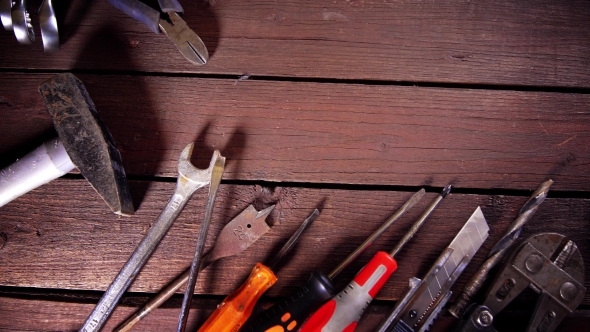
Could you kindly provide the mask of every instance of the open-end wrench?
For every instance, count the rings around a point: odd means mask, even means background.
[[[221,258],[236,255],[247,249],[252,244],[272,228],[265,220],[274,208],[273,205],[261,211],[257,211],[252,204],[249,206],[225,226],[219,235],[213,247],[208,253],[203,256],[201,263],[200,270],[204,269],[211,263]],[[127,332],[144,317],[157,308],[175,294],[189,279],[189,268],[184,273],[159,292],[157,296],[152,299],[141,309],[114,330],[114,332]]]
[[[193,149],[192,142],[184,148],[179,158],[178,165],[178,178],[174,193],[154,224],[145,236],[125,265],[120,271],[111,284],[93,311],[87,319],[80,331],[86,332],[93,331],[99,331],[103,326],[124,293],[143,267],[184,207],[191,196],[196,190],[209,184],[214,166],[219,158],[223,158],[217,149],[214,153],[208,169],[198,169],[189,162]]]

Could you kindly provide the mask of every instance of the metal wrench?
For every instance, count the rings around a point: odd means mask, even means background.
[[[193,149],[193,142],[184,148],[180,155],[178,163],[178,177],[176,187],[173,195],[155,222],[119,273],[115,278],[101,299],[80,330],[84,332],[99,331],[104,325],[124,293],[143,267],[184,207],[191,196],[196,190],[209,184],[214,166],[219,158],[223,158],[217,149],[214,153],[208,169],[198,169],[189,162]]]
[[[199,269],[203,270],[211,263],[221,258],[236,255],[240,253],[246,249],[272,228],[265,222],[266,218],[274,208],[273,205],[261,211],[257,211],[252,204],[250,205],[223,228],[211,250],[203,256]],[[127,332],[144,317],[157,308],[175,294],[189,279],[189,268],[184,273],[159,292],[157,296],[152,299],[141,309],[114,330],[114,332]]]
[[[20,44],[31,45],[35,40],[35,35],[33,27],[31,23],[29,12],[27,11],[28,1],[26,0],[15,0],[12,6],[11,11],[12,28],[17,40]]]

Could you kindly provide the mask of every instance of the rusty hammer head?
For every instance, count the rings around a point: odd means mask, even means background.
[[[57,75],[41,84],[39,90],[47,108],[53,120],[55,128],[64,147],[72,162],[115,213],[123,215],[132,215],[134,210],[120,154],[112,136],[98,115],[95,106],[82,82],[71,73],[65,73]]]

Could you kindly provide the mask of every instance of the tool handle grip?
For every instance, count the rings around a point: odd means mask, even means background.
[[[392,274],[397,268],[397,263],[390,255],[384,252],[378,252],[371,260],[355,277],[345,288],[332,299],[325,304],[309,318],[301,328],[300,332],[340,331],[351,332],[355,329],[357,324],[368,305]]]
[[[263,293],[275,283],[277,279],[273,272],[267,267],[260,263],[257,263],[247,280],[235,291],[226,297],[198,331],[201,332],[237,332],[249,318],[256,303]]]
[[[154,32],[159,34],[161,31],[159,27],[160,16],[160,12],[152,8],[137,0],[108,0],[111,4],[133,18],[145,24]]]
[[[334,287],[332,281],[325,275],[318,271],[313,271],[308,281],[302,286],[290,297],[272,306],[272,307],[249,320],[240,331],[244,332],[277,331],[293,331],[303,323],[307,317],[320,307],[323,303],[335,295]]]
[[[60,140],[56,138],[48,141],[41,145],[21,159],[4,169],[0,170],[0,207],[20,196],[71,171],[75,167]]]

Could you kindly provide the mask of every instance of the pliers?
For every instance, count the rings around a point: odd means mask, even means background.
[[[496,277],[487,293],[483,305],[474,304],[470,305],[453,332],[497,332],[493,325],[494,317],[527,288],[531,288],[540,295],[526,331],[531,332],[553,332],[564,318],[578,307],[583,300],[586,290],[584,283],[584,265],[582,256],[576,244],[562,235],[555,233],[540,233],[529,238],[517,247]]]
[[[206,46],[195,32],[189,28],[185,21],[180,16],[184,11],[178,0],[157,0],[162,11],[168,15],[169,21],[165,19],[161,18],[161,13],[138,0],[107,0],[114,6],[130,16],[144,23],[154,32],[158,34],[163,31],[176,46],[182,55],[191,62],[197,65],[202,65],[208,62],[209,56]]]

